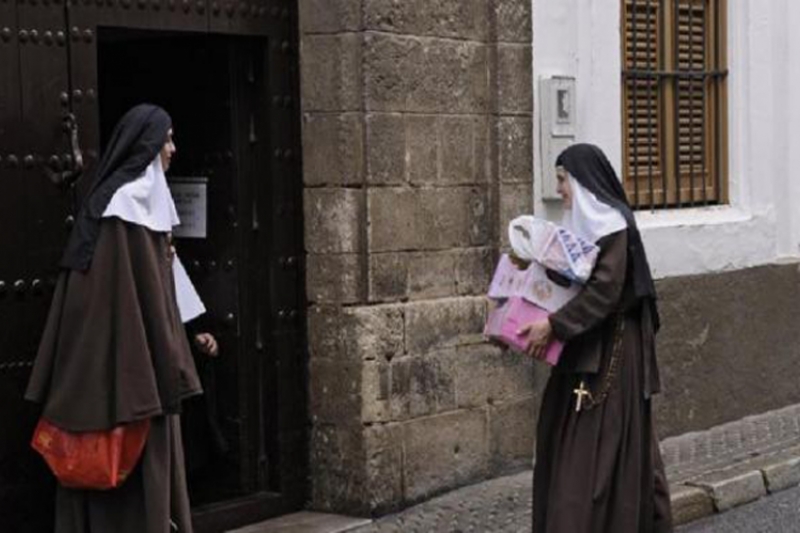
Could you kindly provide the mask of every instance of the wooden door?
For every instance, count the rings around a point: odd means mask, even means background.
[[[0,0],[0,179],[5,194],[0,198],[0,449],[0,531],[51,532],[53,482],[40,459],[29,450],[28,441],[38,413],[22,397],[58,271],[57,264],[81,197],[91,182],[111,127],[127,108],[144,100],[162,105],[172,114],[178,150],[171,177],[200,178],[206,187],[208,232],[205,238],[179,239],[179,251],[209,310],[205,325],[219,337],[223,354],[218,361],[198,360],[209,393],[204,400],[187,404],[186,419],[213,419],[216,427],[199,439],[185,439],[189,461],[204,460],[205,473],[192,469],[190,480],[198,531],[218,531],[297,509],[306,499],[307,430],[305,322],[296,22],[296,5],[261,1],[242,9],[225,2],[177,0],[120,0],[63,4],[63,0]]]

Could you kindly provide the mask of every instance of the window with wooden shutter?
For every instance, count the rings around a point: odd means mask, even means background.
[[[623,87],[624,183],[630,202],[635,208],[650,209],[718,204],[727,201],[726,61],[725,38],[725,0],[622,0],[623,6]]]

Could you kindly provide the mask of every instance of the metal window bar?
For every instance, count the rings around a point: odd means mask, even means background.
[[[664,149],[665,142],[669,142],[662,133],[661,142],[661,151],[662,157],[660,163],[661,169],[662,195],[664,204],[667,202],[668,179],[666,169],[664,168],[665,162],[664,158],[668,151]],[[659,45],[661,54],[660,55],[660,63],[662,66],[667,65],[663,43],[665,37],[663,29],[664,21],[661,21],[662,29]],[[657,82],[662,95],[661,104],[662,113],[666,116],[666,109],[662,106],[664,105],[663,96],[665,92],[664,88],[666,85],[664,78],[660,78]],[[666,13],[666,0],[659,0],[660,13]],[[662,132],[664,127],[661,123]]]
[[[635,79],[631,85],[632,89],[633,107],[633,139],[635,139],[633,146],[633,166],[632,170],[634,177],[634,199],[635,205],[639,205],[638,153],[638,97],[638,84]],[[631,64],[635,69],[638,65],[637,53],[638,49],[637,30],[638,26],[637,15],[637,0],[631,0],[631,7],[632,35],[631,37],[632,41],[629,45],[632,52],[632,57]]]
[[[680,189],[681,176],[680,157],[680,116],[679,112],[681,99],[680,84],[680,77],[676,76],[672,78],[674,94],[674,102],[672,108],[675,139],[670,141],[674,143],[673,154],[673,160],[675,176],[674,179],[675,184],[676,204],[678,208],[682,207]],[[673,19],[674,31],[672,35],[672,63],[675,71],[682,72],[680,67],[680,44],[679,40],[680,28],[680,10],[679,8],[680,0],[673,0],[672,4],[673,12]],[[664,200],[664,207],[668,207],[668,196],[665,189]]]
[[[633,26],[630,33],[629,51],[632,57],[627,62],[628,68],[622,72],[623,78],[633,101],[627,102],[634,114],[627,116],[630,122],[629,147],[633,156],[628,168],[634,187],[633,206],[637,209],[641,208],[639,185],[638,108],[639,80],[645,81],[647,85],[647,140],[650,147],[647,153],[649,206],[651,210],[656,209],[654,179],[653,142],[653,91],[656,86],[662,87],[671,83],[675,89],[674,102],[671,111],[674,122],[675,139],[662,139],[662,142],[674,143],[675,201],[671,204],[669,199],[667,175],[663,168],[663,159],[659,164],[662,180],[662,207],[708,205],[720,200],[722,175],[720,166],[722,145],[720,121],[721,101],[721,85],[727,77],[728,69],[720,69],[720,42],[711,43],[710,55],[706,54],[709,44],[707,31],[703,33],[700,53],[704,69],[698,70],[694,66],[695,53],[694,3],[690,0],[687,6],[689,22],[688,63],[685,68],[681,68],[679,43],[680,0],[672,0],[675,30],[673,34],[672,61],[671,69],[653,69],[651,49],[652,43],[650,1],[645,9],[646,23],[646,68],[640,68],[636,52],[638,48],[637,13],[637,0],[630,0],[630,22]],[[681,81],[685,81],[688,88],[689,146],[689,201],[681,198],[680,123]],[[699,152],[700,158],[702,192],[700,200],[696,194],[695,128],[694,117],[696,106],[693,95],[695,87],[701,88],[700,108],[702,115]],[[716,41],[721,39],[718,0],[702,0],[706,2],[703,12],[704,25],[709,31],[713,26]],[[710,124],[708,118],[714,123],[712,143],[714,147],[712,151],[713,164],[709,161],[707,147]],[[710,164],[713,171],[714,198],[709,200],[707,178]],[[713,108],[710,118],[707,112],[708,100],[713,93]],[[657,0],[663,8],[671,0]],[[711,9],[710,2],[715,2],[715,9]],[[662,53],[661,61],[666,61]]]
[[[720,164],[720,160],[722,147],[721,132],[717,126],[714,141],[715,145],[714,156],[715,161],[714,165],[715,175],[714,185],[715,189],[715,197],[719,198],[721,193],[721,182],[722,174]],[[712,22],[715,27],[715,32],[716,42],[712,43],[714,58],[714,68],[719,70],[720,64],[720,49],[722,37],[720,20],[721,20],[719,0],[711,0],[715,2],[714,9],[715,16]],[[715,93],[714,104],[714,117],[718,121],[721,116],[720,101],[721,97],[720,90],[721,84],[718,82],[713,84],[713,88]]]
[[[650,1],[648,0],[647,10],[647,70],[653,70],[656,65],[653,65],[653,57],[658,51],[657,46],[652,50],[654,38],[652,33],[653,27],[653,15],[650,11],[651,8]],[[653,137],[653,122],[658,117],[653,117],[653,108],[654,104],[653,97],[653,81],[647,81],[648,93],[648,116],[647,120],[648,130],[648,144],[651,148],[655,145]],[[655,193],[653,185],[653,156],[652,152],[648,158],[648,179],[649,197],[651,210],[655,208]],[[654,14],[657,18],[658,11]]]
[[[695,103],[694,98],[694,80],[689,81],[690,108],[689,133],[691,145],[689,155],[690,181],[690,201],[693,206],[695,202],[694,159],[694,149],[693,145],[695,141],[694,132],[694,107]],[[689,0],[688,5],[688,44],[688,65],[690,69],[694,67],[694,0]],[[680,189],[681,174],[679,170],[678,183]],[[701,150],[702,158],[705,157],[704,150],[701,144]]]

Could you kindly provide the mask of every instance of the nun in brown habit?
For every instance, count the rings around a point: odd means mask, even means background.
[[[164,174],[174,150],[171,119],[165,111],[149,104],[132,108],[116,126],[92,186],[79,213],[60,266],[64,269],[58,283],[26,396],[43,405],[43,416],[62,429],[73,432],[106,430],[128,422],[149,418],[152,422],[149,437],[137,467],[120,488],[105,491],[57,488],[55,533],[189,533],[192,528],[178,415],[182,400],[202,392],[178,307],[176,292],[193,289],[174,276],[170,231],[179,222]]]
[[[597,265],[581,292],[546,321],[526,326],[533,356],[540,356],[552,336],[566,343],[562,358],[552,372],[543,397],[537,429],[536,459],[534,472],[533,529],[534,533],[662,533],[672,531],[669,491],[652,420],[651,397],[660,387],[654,340],[659,325],[655,289],[639,232],[619,179],[604,154],[596,146],[580,144],[569,147],[557,159],[559,191],[564,203],[564,225],[580,236],[597,243],[600,249]]]

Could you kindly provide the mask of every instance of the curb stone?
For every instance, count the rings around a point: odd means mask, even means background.
[[[773,450],[763,455],[755,455],[749,460],[735,462],[727,467],[702,473],[683,481],[671,484],[672,506],[675,525],[681,525],[716,513],[720,513],[751,502],[769,494],[773,494],[800,485],[800,448],[795,444],[778,451]],[[697,503],[703,497],[695,492],[687,493],[685,488],[690,488],[703,492],[710,506]],[[692,499],[688,498],[687,494],[692,494]]]
[[[688,523],[710,515],[714,513],[714,505],[712,499],[708,493],[701,488],[685,485],[670,487],[671,502],[674,526]]]
[[[800,457],[791,457],[767,466],[762,469],[762,472],[768,493],[772,493],[791,488],[800,485]]]
[[[725,477],[712,475],[705,479],[701,478],[689,484],[702,488],[709,492],[717,512],[723,512],[737,506],[754,501],[767,494],[762,473],[757,470],[747,472],[730,477]]]
[[[800,456],[790,456],[764,465],[760,468],[725,476],[721,473],[710,474],[685,483],[670,486],[674,524],[678,526],[749,503],[769,494],[773,494],[800,485]]]

